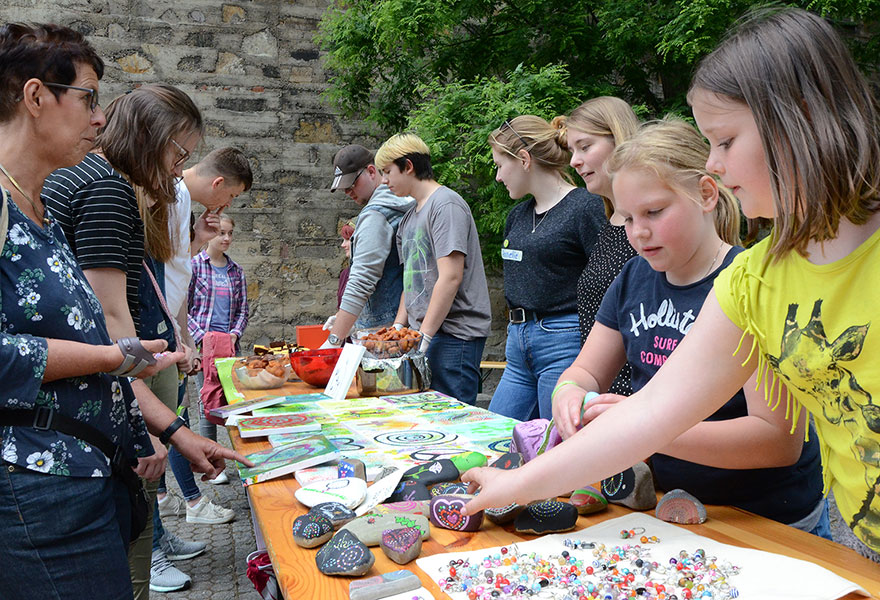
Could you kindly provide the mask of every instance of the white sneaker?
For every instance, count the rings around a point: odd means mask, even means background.
[[[202,496],[198,503],[192,507],[186,506],[186,522],[191,523],[214,524],[221,524],[231,522],[235,517],[235,511],[218,506],[209,501],[206,497]]]
[[[160,517],[183,516],[185,513],[187,505],[184,499],[169,491],[164,498],[157,500]]]
[[[171,564],[165,554],[162,550],[155,550],[152,554],[151,562],[150,581],[149,587],[151,591],[160,592],[171,592],[181,590],[189,586],[191,582],[191,578]]]
[[[208,483],[216,485],[225,484],[229,483],[228,477],[223,470],[217,477],[208,480]]]

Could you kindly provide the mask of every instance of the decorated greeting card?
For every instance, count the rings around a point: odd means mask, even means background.
[[[285,415],[264,416],[244,418],[239,419],[237,424],[241,438],[265,436],[271,434],[295,433],[300,434],[312,432],[320,432],[321,424],[307,414],[289,414]]]
[[[280,447],[272,448],[248,455],[247,458],[256,465],[250,468],[241,466],[238,471],[243,485],[247,486],[278,477],[303,469],[325,463],[340,458],[340,453],[333,444],[322,435],[314,435],[302,438]]]

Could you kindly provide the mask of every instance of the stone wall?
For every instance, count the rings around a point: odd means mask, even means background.
[[[104,59],[107,67],[101,90],[102,103],[141,83],[162,82],[177,86],[192,96],[202,111],[208,127],[206,136],[196,158],[219,146],[232,145],[242,148],[249,156],[255,172],[255,185],[227,211],[236,219],[236,236],[230,255],[245,268],[252,317],[243,342],[250,344],[259,337],[294,340],[295,325],[319,323],[335,312],[337,277],[345,262],[338,233],[341,224],[356,214],[357,208],[346,195],[329,193],[332,157],[341,145],[356,142],[375,147],[377,141],[363,136],[362,124],[341,118],[320,95],[327,85],[320,54],[312,39],[329,0],[257,0],[226,3],[196,0],[3,0],[0,21],[61,22],[86,34]],[[486,357],[499,358],[503,350],[503,322],[487,347]],[[499,282],[494,280],[496,316],[502,314],[503,298],[497,299]]]

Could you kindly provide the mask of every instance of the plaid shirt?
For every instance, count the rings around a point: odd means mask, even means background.
[[[191,259],[192,271],[188,294],[188,329],[194,341],[199,344],[210,327],[210,321],[214,310],[215,292],[213,287],[212,270],[208,254],[203,251]],[[240,266],[226,255],[229,265],[228,273],[231,287],[229,324],[229,333],[236,334],[239,341],[248,322],[249,314],[245,276]],[[236,342],[236,354],[241,349]]]

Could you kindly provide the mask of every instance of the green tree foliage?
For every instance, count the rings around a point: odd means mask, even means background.
[[[617,95],[636,105],[645,116],[658,116],[670,111],[688,115],[685,96],[692,71],[699,59],[713,49],[728,28],[755,4],[747,0],[338,0],[324,15],[317,41],[325,51],[329,80],[328,99],[348,116],[364,118],[380,138],[408,128],[428,141],[438,179],[461,193],[471,203],[489,263],[494,263],[506,213],[513,203],[496,182],[486,135],[508,117],[531,113],[548,118],[568,112],[582,100],[599,95]],[[819,12],[832,20],[845,35],[865,72],[876,77],[880,52],[880,0],[801,0],[787,3]]]

